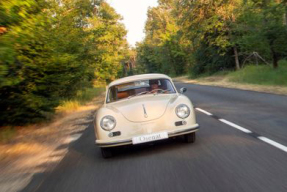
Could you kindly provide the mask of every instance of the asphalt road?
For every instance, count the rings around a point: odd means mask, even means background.
[[[287,192],[287,152],[258,139],[259,136],[264,136],[287,147],[287,97],[283,96],[240,90],[178,83],[177,87],[187,86],[186,96],[190,97],[196,107],[212,113],[214,116],[207,115],[199,111],[196,111],[198,122],[202,128],[197,132],[197,141],[193,144],[185,144],[179,139],[162,141],[155,144],[122,148],[118,150],[116,156],[110,159],[103,159],[98,148],[94,146],[94,136],[91,123],[79,139],[69,146],[69,151],[62,161],[52,170],[34,176],[32,182],[22,191],[55,192],[91,191],[96,192],[114,191],[118,192],[163,191],[167,192],[182,191],[189,191],[233,192],[238,191]],[[246,133],[218,120],[222,118],[247,129],[253,133]]]

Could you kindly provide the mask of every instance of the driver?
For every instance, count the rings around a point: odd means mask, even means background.
[[[159,89],[158,80],[150,80],[151,93],[156,93],[158,90]]]

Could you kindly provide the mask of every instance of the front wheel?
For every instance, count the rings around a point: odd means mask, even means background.
[[[194,143],[196,139],[196,134],[197,133],[194,132],[184,135],[184,141],[187,143]]]
[[[105,158],[111,158],[113,156],[112,151],[112,149],[110,148],[101,148],[102,157]]]

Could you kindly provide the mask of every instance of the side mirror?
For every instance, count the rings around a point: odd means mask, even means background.
[[[184,87],[183,87],[181,88],[180,89],[180,93],[182,94],[188,90]]]

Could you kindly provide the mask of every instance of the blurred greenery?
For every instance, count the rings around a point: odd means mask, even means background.
[[[16,129],[14,127],[10,126],[6,127],[4,129],[0,129],[0,142],[4,142],[3,143],[10,141],[10,139],[14,137],[16,133]]]
[[[78,94],[88,92],[89,88],[92,88],[95,81],[111,81],[118,77],[122,69],[122,65],[128,57],[128,45],[126,39],[126,30],[121,22],[121,18],[109,4],[102,0],[9,0],[1,0],[0,5],[0,125],[21,125],[41,121],[51,116],[62,100],[68,100],[75,97],[80,97],[84,100],[90,94]]]

